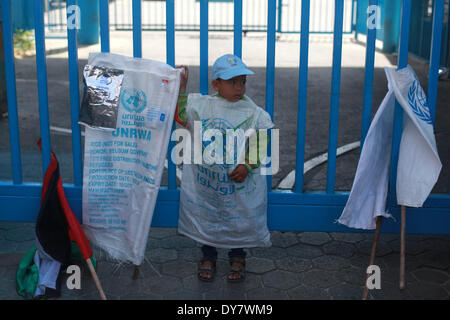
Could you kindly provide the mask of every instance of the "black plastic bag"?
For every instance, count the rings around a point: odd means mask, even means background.
[[[124,74],[123,70],[90,65],[86,65],[84,69],[84,81],[86,86],[79,117],[79,123],[90,127],[108,129],[114,130],[116,127],[120,94]]]

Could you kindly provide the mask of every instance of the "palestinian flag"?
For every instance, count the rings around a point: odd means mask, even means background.
[[[37,250],[34,258],[34,262],[39,270],[39,281],[34,296],[60,297],[60,287],[61,271],[65,265],[69,264],[71,260],[71,253],[72,241],[76,242],[84,260],[91,258],[93,253],[89,242],[77,219],[71,209],[65,196],[62,181],[59,170],[59,165],[55,155],[52,151],[51,156],[51,161],[46,171],[43,184],[41,199],[41,205],[36,224],[36,242]],[[41,140],[39,140],[38,144],[41,149]]]

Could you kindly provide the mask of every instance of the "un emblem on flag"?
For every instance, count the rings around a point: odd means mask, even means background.
[[[429,107],[427,102],[427,98],[422,88],[417,80],[414,80],[409,89],[408,94],[408,101],[409,105],[416,116],[421,120],[428,124],[432,124],[432,121],[430,112]]]

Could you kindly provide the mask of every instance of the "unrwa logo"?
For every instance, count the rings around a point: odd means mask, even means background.
[[[205,132],[202,141],[202,151],[204,158],[206,161],[214,159],[220,161],[211,163],[211,167],[218,166],[223,169],[227,169],[236,165],[238,160],[238,153],[234,151],[234,145],[231,151],[226,148],[227,136],[227,129],[234,129],[231,123],[224,119],[218,118],[213,118],[211,119],[204,119],[202,122],[202,128]],[[230,158],[234,161],[230,164],[226,163],[226,159]],[[237,140],[241,142],[242,137],[238,136]],[[222,152],[222,155],[217,155],[216,151]],[[216,137],[215,133],[219,133],[220,137]],[[238,135],[241,132],[237,131]],[[212,130],[214,131],[207,131]]]
[[[426,96],[418,81],[414,79],[414,81],[410,87],[408,93],[408,102],[412,110],[417,117],[421,120],[428,124],[432,124],[431,116]]]
[[[139,113],[143,111],[145,108],[147,104],[147,98],[145,94],[142,90],[138,90],[134,88],[127,88],[129,89],[124,89],[121,95],[121,101],[126,110],[133,112]]]

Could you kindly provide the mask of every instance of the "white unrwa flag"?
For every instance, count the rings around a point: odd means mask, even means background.
[[[385,68],[389,90],[375,116],[369,129],[361,154],[352,188],[346,205],[338,222],[352,228],[375,229],[377,216],[391,217],[386,210],[386,202],[389,178],[389,170],[391,155],[395,100],[397,99],[404,112],[403,123],[403,129],[399,153],[396,188],[398,205],[414,207],[421,207],[431,191],[437,180],[442,167],[437,150],[430,111],[427,102],[426,96],[412,68],[408,66],[400,70]]]

